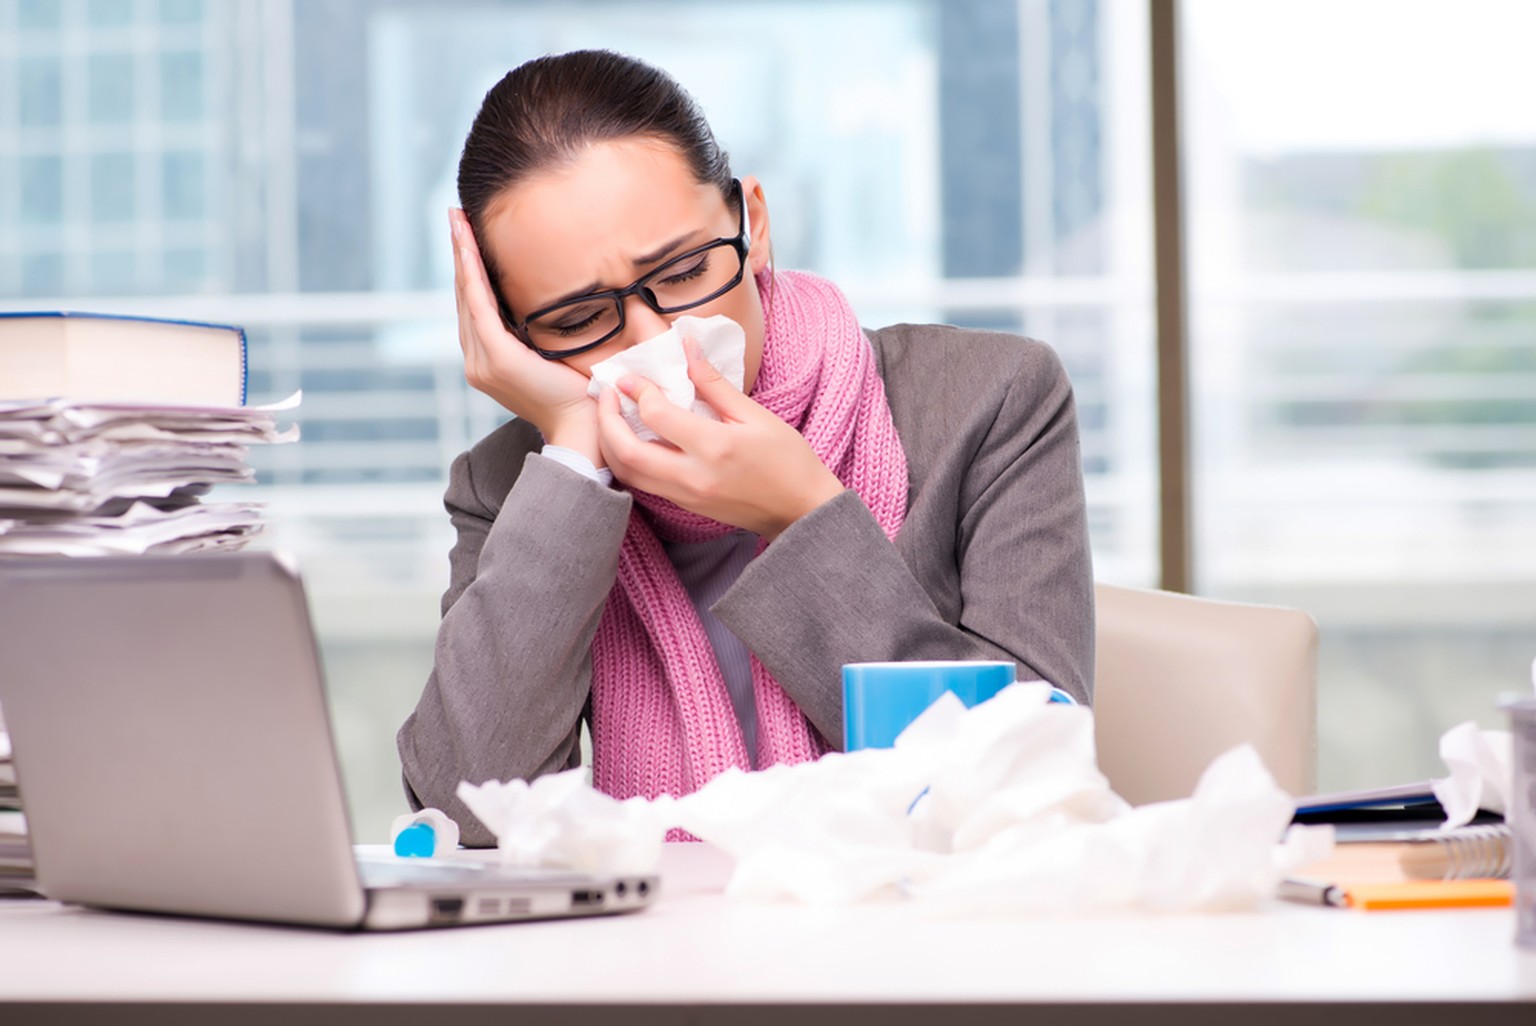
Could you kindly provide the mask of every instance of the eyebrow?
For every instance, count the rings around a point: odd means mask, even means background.
[[[679,249],[686,243],[700,234],[705,229],[695,229],[666,242],[653,251],[633,258],[631,262],[637,269],[647,265],[659,263]],[[593,282],[540,305],[535,309],[547,309],[597,292],[613,290],[597,282]]]

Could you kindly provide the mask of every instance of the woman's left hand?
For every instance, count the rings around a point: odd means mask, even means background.
[[[722,420],[714,421],[672,404],[657,385],[640,377],[623,377],[617,387],[638,404],[641,419],[669,445],[640,440],[622,418],[617,394],[605,388],[598,404],[599,443],[608,466],[622,484],[667,498],[685,509],[772,539],[800,517],[840,493],[844,487],[797,431],[735,388],[701,354],[695,342],[684,339],[689,374],[698,396],[711,406]]]

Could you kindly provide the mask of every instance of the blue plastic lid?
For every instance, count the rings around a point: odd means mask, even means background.
[[[394,851],[397,856],[406,857],[431,857],[435,854],[436,840],[435,832],[431,824],[424,822],[417,822],[405,827],[394,839]]]

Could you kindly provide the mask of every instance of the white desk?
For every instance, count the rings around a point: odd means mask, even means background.
[[[1536,1022],[1536,953],[1515,948],[1509,909],[1365,913],[1278,903],[1254,912],[1196,916],[1118,915],[1076,919],[942,920],[901,905],[824,908],[733,903],[718,892],[726,866],[713,850],[683,844],[666,852],[663,900],[639,915],[383,935],[363,935],[105,913],[37,901],[0,901],[0,1022],[46,1021],[90,1011],[93,1021],[194,1022],[367,1022],[562,1021],[622,1023],[747,1021],[810,1023],[859,1021],[1108,1022],[1130,1026],[1141,1005],[1157,1005],[1185,1022],[1285,1023],[1304,1026],[1331,1019],[1360,1026],[1363,1005],[1392,1005],[1390,1026],[1408,1022]]]

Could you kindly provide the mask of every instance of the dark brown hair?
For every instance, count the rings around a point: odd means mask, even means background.
[[[700,183],[715,185],[729,198],[733,179],[727,154],[718,144],[698,104],[666,72],[631,57],[605,50],[583,50],[533,59],[512,70],[488,91],[465,141],[458,168],[457,184],[460,203],[475,233],[492,286],[506,311],[495,267],[484,245],[486,212],[506,189],[536,172],[572,161],[592,143],[644,136],[673,146],[683,157]]]

